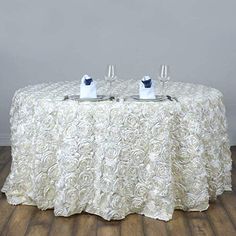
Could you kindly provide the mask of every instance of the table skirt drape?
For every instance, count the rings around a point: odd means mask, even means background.
[[[171,84],[168,91],[171,95],[178,97],[179,102],[174,101],[156,102],[118,102],[108,101],[91,103],[93,102],[61,101],[60,96],[77,92],[79,86],[78,82],[66,82],[54,84],[45,84],[27,87],[16,91],[11,108],[11,124],[12,162],[11,171],[2,189],[6,194],[8,202],[12,204],[20,204],[35,205],[41,209],[54,208],[55,215],[62,216],[67,216],[84,211],[98,215],[108,220],[115,219],[121,219],[131,213],[137,213],[167,221],[171,219],[174,209],[180,209],[188,211],[202,211],[208,208],[209,200],[213,200],[225,191],[231,190],[231,160],[224,106],[222,102],[222,94],[217,90],[199,85],[176,83]],[[121,85],[117,85],[117,93],[124,89]],[[97,91],[104,94],[105,85]],[[134,91],[134,88],[127,88],[127,92]]]

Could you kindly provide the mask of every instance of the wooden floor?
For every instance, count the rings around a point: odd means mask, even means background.
[[[203,235],[236,236],[236,147],[232,147],[233,167],[232,173],[233,183],[233,192],[225,192],[216,202],[212,203],[207,211],[203,212],[191,212],[175,211],[172,220],[167,223],[139,215],[134,214],[127,216],[124,220],[108,222],[97,216],[84,213],[75,215],[67,218],[61,217],[55,217],[52,210],[42,211],[33,206],[22,206],[24,205],[13,206],[7,203],[5,195],[1,193],[0,198],[0,235],[14,235],[18,236],[25,235],[41,236],[48,235],[65,236],[69,235],[90,236],[115,236],[119,235],[126,236],[148,236],[171,235],[177,236],[192,235],[198,236]],[[1,188],[10,169],[11,162],[10,147],[0,147],[0,188]]]

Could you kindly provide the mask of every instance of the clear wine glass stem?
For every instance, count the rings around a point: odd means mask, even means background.
[[[165,96],[165,81],[162,80],[161,83],[161,95],[164,96]]]
[[[111,77],[109,80],[109,97],[111,97],[112,93],[111,95],[112,82]]]

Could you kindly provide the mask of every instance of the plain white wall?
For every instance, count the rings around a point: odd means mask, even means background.
[[[0,144],[9,144],[9,111],[12,97],[15,90],[21,87],[46,81],[55,81],[79,79],[84,73],[88,73],[97,78],[103,78],[106,64],[113,63],[117,65],[119,76],[138,78],[147,73],[156,78],[160,63],[168,63],[172,67],[172,80],[200,83],[219,89],[224,93],[224,101],[226,105],[231,144],[236,144],[236,125],[234,121],[236,114],[235,92],[236,88],[236,0],[219,1],[213,0],[183,0],[179,1],[169,0],[97,0],[92,1],[66,0],[0,0]]]

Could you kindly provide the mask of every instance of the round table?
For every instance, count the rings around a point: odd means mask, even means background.
[[[222,95],[218,90],[200,85],[171,82],[167,91],[168,94],[177,97],[178,101],[148,102],[123,101],[81,102],[69,100],[63,101],[64,95],[79,94],[80,80],[70,82],[48,83],[30,86],[17,90],[14,96],[10,113],[11,117],[12,167],[10,172],[2,189],[6,194],[8,202],[12,204],[20,204],[35,205],[41,209],[54,208],[55,215],[62,216],[67,216],[84,211],[98,215],[108,220],[113,219],[121,219],[131,213],[137,213],[167,221],[171,219],[174,209],[180,209],[188,211],[199,211],[206,210],[209,205],[209,200],[213,200],[224,191],[231,190],[231,159],[224,106],[222,102]],[[118,80],[113,86],[113,94],[125,96],[137,94],[138,88],[138,80]],[[98,81],[98,94],[105,94],[108,88],[105,81]]]

